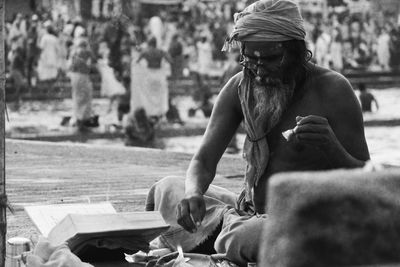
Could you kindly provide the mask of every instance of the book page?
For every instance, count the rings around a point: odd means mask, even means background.
[[[26,206],[25,209],[31,219],[39,230],[43,236],[47,237],[52,228],[58,224],[66,215],[71,214],[99,214],[116,213],[116,211],[112,205],[108,201],[103,203],[83,204],[60,204],[50,205],[30,206]]]
[[[80,250],[80,247],[85,246],[90,244],[95,246],[106,247],[123,247],[127,249],[148,248],[148,243],[155,238],[168,229],[169,225],[165,223],[164,219],[158,211],[149,211],[145,212],[131,212],[100,214],[69,214],[51,230],[48,236],[48,240],[54,245],[59,245],[66,242],[70,248],[74,253]]]

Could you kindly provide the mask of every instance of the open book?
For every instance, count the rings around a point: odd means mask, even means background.
[[[34,206],[25,207],[26,211],[41,233],[54,245],[59,245],[66,242],[72,251],[77,254],[88,245],[113,249],[118,248],[122,248],[130,250],[142,250],[147,248],[149,242],[155,238],[169,227],[164,221],[159,212],[131,212],[117,213],[110,203],[100,203],[96,204],[77,204]]]

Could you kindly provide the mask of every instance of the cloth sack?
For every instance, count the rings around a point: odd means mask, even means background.
[[[94,267],[87,263],[82,262],[76,255],[72,253],[66,244],[58,246],[53,246],[45,237],[41,237],[38,242],[34,249],[33,254],[28,255],[26,259],[26,263],[27,267]]]

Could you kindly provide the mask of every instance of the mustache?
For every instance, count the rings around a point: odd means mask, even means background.
[[[279,77],[266,77],[262,80],[264,80],[264,85],[270,87],[276,87],[283,86],[283,80]]]
[[[248,77],[252,80],[261,85],[268,86],[276,87],[278,86],[282,86],[282,84],[285,84],[288,79],[286,77],[285,80],[283,76],[281,73],[277,73],[266,75],[259,76],[249,71],[246,71],[245,74]]]

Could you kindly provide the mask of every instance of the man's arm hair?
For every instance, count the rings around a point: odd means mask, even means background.
[[[226,84],[219,94],[213,109],[211,117],[201,143],[200,147],[192,159],[186,174],[186,194],[199,193],[204,194],[215,175],[217,165],[227,146],[231,140],[243,118],[240,107],[240,102],[238,96],[238,92],[237,87],[240,79],[239,75],[236,75]]]

